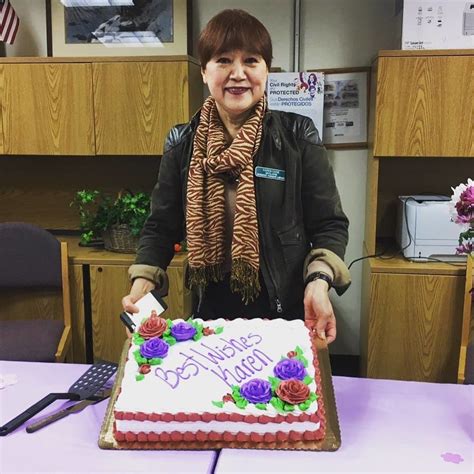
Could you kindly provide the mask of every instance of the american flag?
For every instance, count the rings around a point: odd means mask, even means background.
[[[19,19],[15,11],[11,5],[9,0],[0,0],[0,40],[9,44],[13,44],[18,30],[19,24]]]

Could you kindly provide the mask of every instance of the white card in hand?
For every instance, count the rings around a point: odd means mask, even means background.
[[[130,318],[135,326],[135,331],[137,331],[143,319],[149,318],[153,310],[159,315],[164,312],[167,308],[167,306],[156,290],[151,291],[137,301],[135,304],[139,309],[139,313],[127,313]]]

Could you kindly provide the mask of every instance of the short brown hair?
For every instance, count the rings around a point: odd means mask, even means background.
[[[272,60],[272,44],[270,36],[264,25],[256,18],[243,10],[237,9],[226,9],[214,16],[208,23],[200,35],[198,43],[198,53],[202,68],[204,69],[211,58],[217,54],[228,52],[239,49],[248,51],[262,56],[269,70],[270,69]]]

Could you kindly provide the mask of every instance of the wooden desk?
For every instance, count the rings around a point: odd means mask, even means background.
[[[363,261],[363,289],[361,323],[361,359],[362,375],[373,378],[455,383],[457,379],[465,281],[465,264],[451,264],[439,262],[411,262],[399,255],[392,258],[371,258]],[[394,248],[387,251],[386,255],[393,255],[398,251]]]
[[[58,236],[60,240],[68,242],[73,326],[73,354],[72,361],[77,363],[92,362],[92,358],[113,361],[118,361],[125,337],[125,330],[118,316],[122,312],[121,299],[131,290],[127,270],[134,261],[136,255],[112,252],[96,248],[79,246],[79,236]],[[184,280],[187,255],[185,252],[176,254],[167,270],[170,285],[168,296],[164,298],[169,308],[162,316],[172,319],[189,316],[192,312],[192,293],[185,287]]]

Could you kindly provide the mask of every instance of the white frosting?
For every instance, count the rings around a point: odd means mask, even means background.
[[[275,433],[279,431],[288,432],[295,429],[295,423],[281,422],[283,423],[252,424],[241,422],[237,422],[233,423],[213,421],[209,422],[167,422],[132,421],[116,420],[117,431],[144,432],[144,433],[155,432],[155,433],[176,431],[179,432],[195,432],[199,430],[205,432],[213,431],[218,433],[229,432],[236,435],[238,432],[249,433]],[[297,431],[315,431],[319,429],[321,423],[307,422],[297,423]]]
[[[151,371],[141,381],[137,381],[138,365],[132,353],[139,348],[132,343],[125,366],[121,390],[115,405],[115,411],[153,413],[233,413],[272,417],[281,414],[269,403],[266,410],[262,410],[249,403],[245,409],[241,409],[231,402],[226,402],[222,408],[213,405],[212,401],[222,401],[223,396],[232,392],[231,385],[241,385],[255,378],[267,380],[269,376],[274,376],[273,369],[280,359],[299,346],[308,362],[307,374],[314,379],[309,386],[311,392],[316,392],[316,386],[312,351],[309,333],[302,320],[264,320],[260,319],[227,321],[221,319],[212,321],[196,320],[212,329],[223,327],[223,333],[202,337],[199,341],[190,340],[176,343],[169,350],[161,365],[151,367]],[[150,423],[150,431],[156,431],[166,425],[166,430],[183,430],[184,423],[167,423],[161,423],[116,420],[118,431],[145,431],[145,423]],[[195,422],[193,426],[197,429],[221,431],[245,431],[244,424],[248,432],[257,432],[257,424],[222,422],[214,422],[221,428],[211,427],[211,423]],[[270,432],[287,425],[266,423],[261,432]],[[317,430],[316,423],[297,423],[298,431],[306,429]],[[318,405],[315,400],[304,413],[312,414],[317,411]],[[293,415],[303,413],[296,405]],[[295,422],[292,428],[288,423],[288,429],[295,429]],[[174,320],[174,324],[183,320]]]

